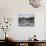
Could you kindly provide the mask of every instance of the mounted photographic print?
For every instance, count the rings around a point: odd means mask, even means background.
[[[34,14],[19,14],[18,17],[18,26],[22,27],[26,27],[31,26],[29,27],[34,26]]]

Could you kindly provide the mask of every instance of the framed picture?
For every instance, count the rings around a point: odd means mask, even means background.
[[[21,27],[29,27],[30,25],[30,27],[34,26],[34,21],[35,17],[34,14],[19,14],[18,17],[18,26]]]

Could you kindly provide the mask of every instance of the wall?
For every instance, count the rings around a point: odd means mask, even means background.
[[[9,33],[18,40],[18,39],[21,40],[26,40],[30,37],[31,37],[35,34],[36,34],[38,39],[40,40],[44,40],[45,38],[45,33],[44,35],[45,31],[44,33],[45,29],[44,26],[45,28],[45,17],[46,13],[44,12],[46,12],[46,8],[44,8],[45,6],[43,4],[43,7],[37,8],[35,8],[31,7],[28,0],[0,0],[0,16],[3,17],[4,16],[9,17],[13,17],[13,20],[12,25],[10,31],[7,32]],[[25,13],[30,14],[35,14],[35,26],[33,27],[24,27],[26,28],[22,27],[20,28],[19,26],[18,28],[17,18],[18,16],[16,15],[20,13],[25,14]],[[1,33],[3,32],[1,31],[0,35],[3,35]],[[2,39],[2,36],[0,36],[0,39]]]
[[[45,22],[44,26],[45,24],[44,33],[44,39],[46,39],[46,15],[45,17]]]

